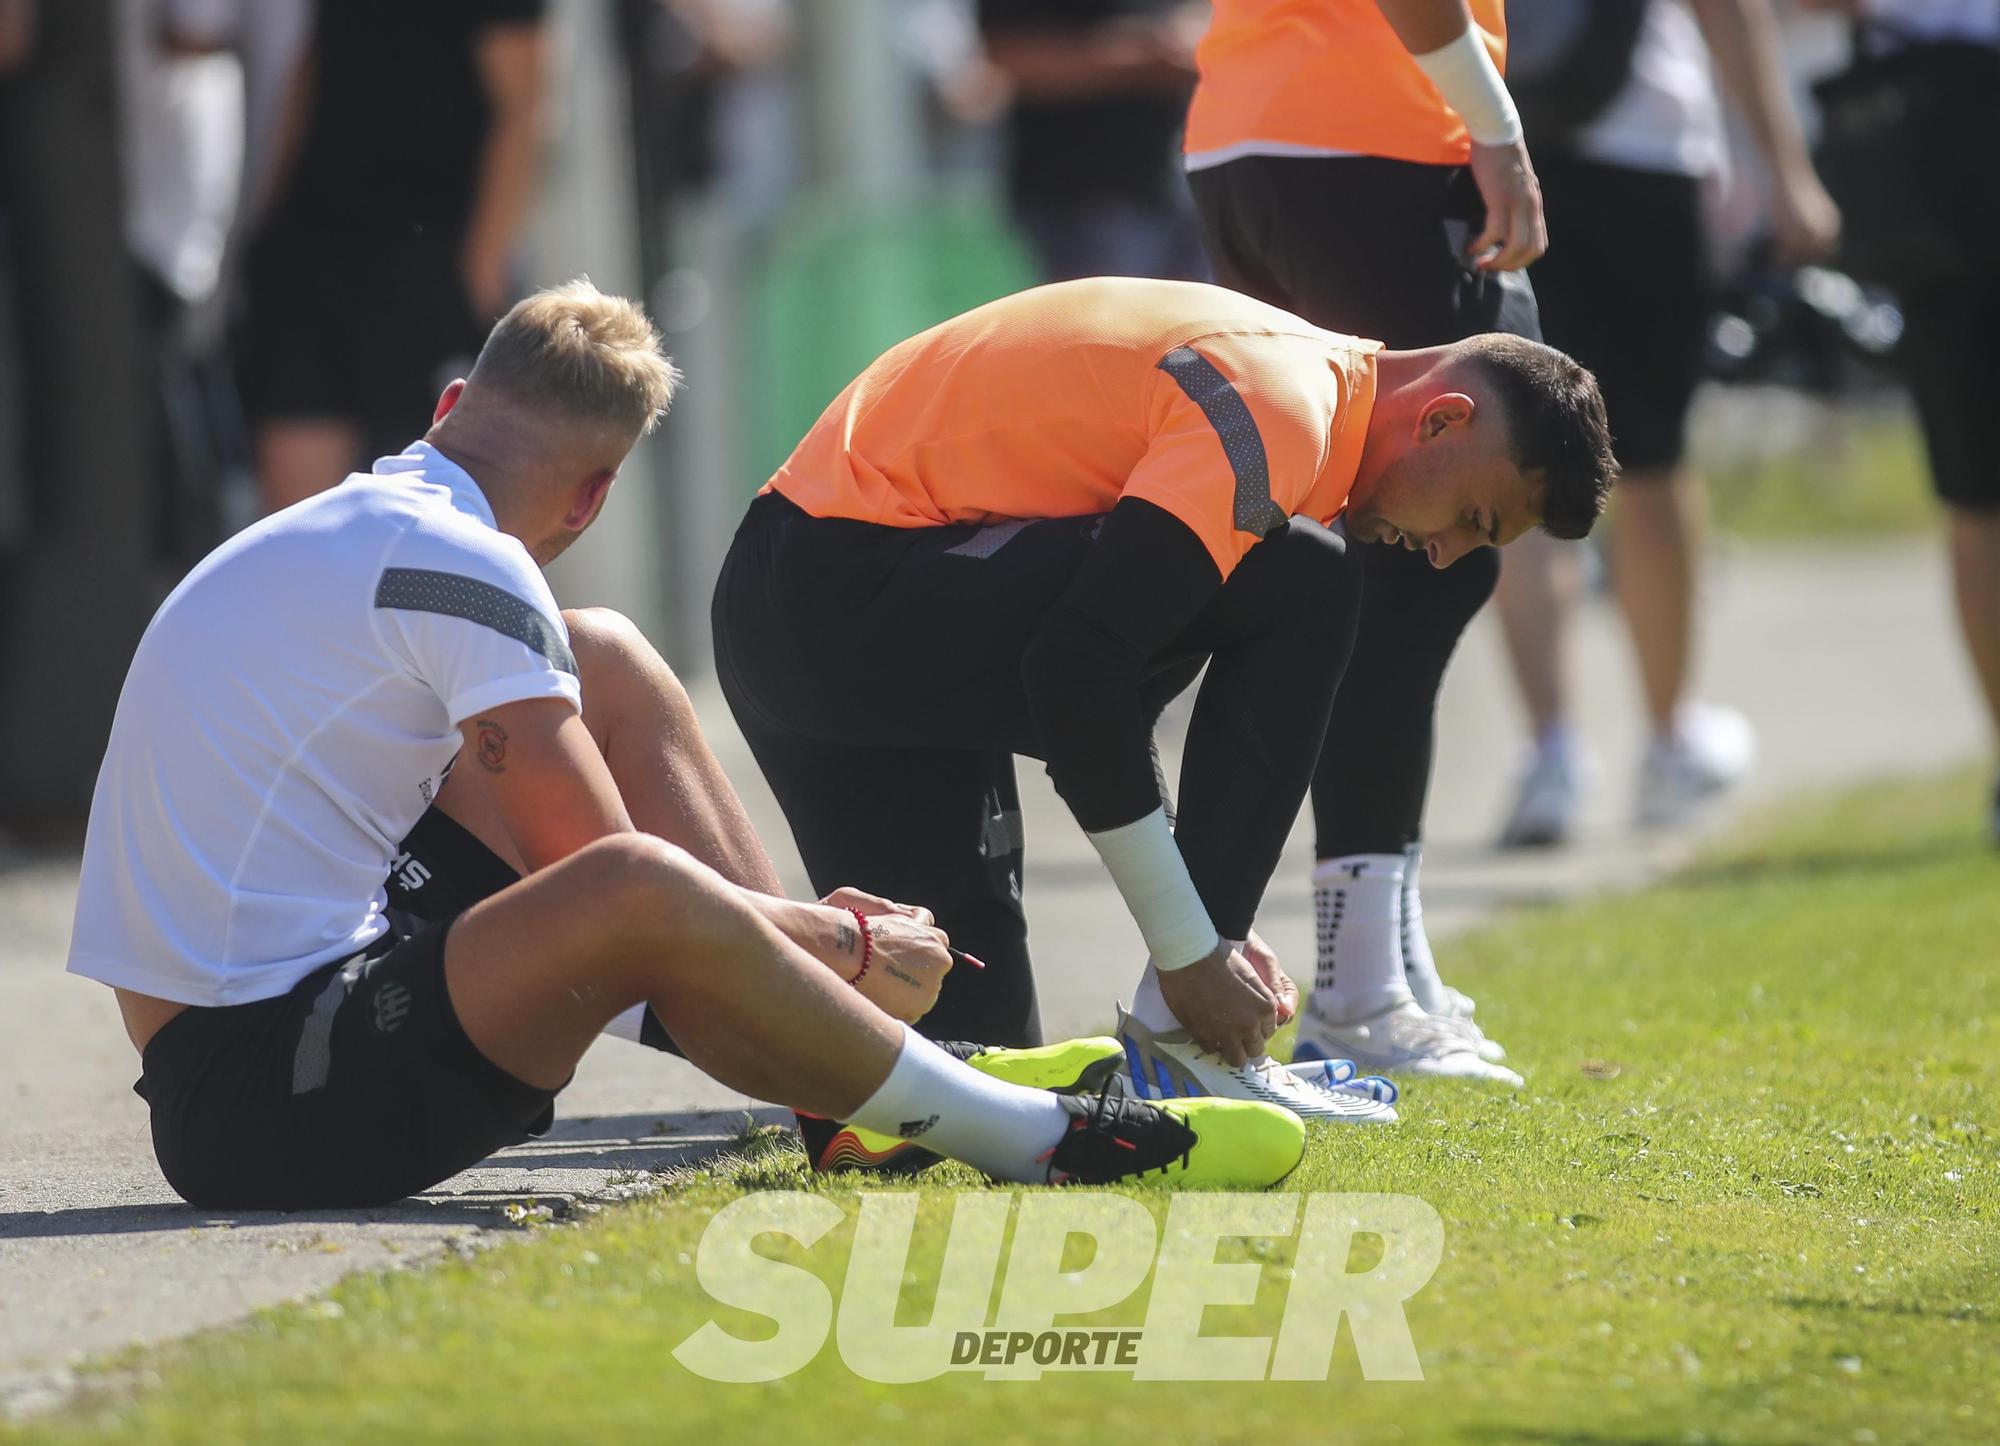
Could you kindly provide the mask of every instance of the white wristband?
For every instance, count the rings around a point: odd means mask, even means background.
[[[1103,861],[1140,930],[1153,964],[1160,970],[1170,972],[1201,961],[1214,952],[1221,938],[1192,882],[1163,807],[1130,824],[1087,835]]]
[[[1470,27],[1454,41],[1429,53],[1412,56],[1449,105],[1463,118],[1472,140],[1482,145],[1510,145],[1523,139],[1522,127],[1516,107],[1476,27]]]

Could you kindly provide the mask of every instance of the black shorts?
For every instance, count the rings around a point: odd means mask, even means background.
[[[427,924],[448,922],[478,902],[519,881],[520,875],[472,832],[434,806],[421,817],[402,842],[386,883],[389,918],[399,929],[412,934]],[[682,1057],[686,1057],[648,1004],[643,1011],[638,1043]]]
[[[1894,359],[1915,400],[1925,440],[1934,487],[1942,500],[1955,507],[1973,510],[2000,509],[2000,465],[1984,432],[1988,413],[2000,391],[2000,265],[1982,281],[1945,291],[1902,296],[1905,328]]]
[[[446,238],[377,234],[344,235],[287,227],[262,233],[251,248],[246,265],[247,311],[242,337],[241,373],[246,411],[253,421],[332,419],[358,426],[368,456],[392,454],[427,431],[440,393],[451,379],[468,373],[488,330],[477,318],[465,291],[455,243]]]
[[[483,1056],[463,1032],[446,989],[442,956],[449,923],[424,926],[411,936],[390,933],[363,954],[319,968],[282,996],[234,1006],[191,1008],[169,1020],[148,1043],[136,1091],[149,1102],[156,1157],[171,1187],[193,1205],[218,1209],[354,1208],[384,1205],[435,1185],[503,1148],[549,1128],[556,1092],[522,1082]]]
[[[1695,177],[1603,164],[1553,152],[1536,158],[1551,242],[1547,254],[1531,269],[1545,338],[1595,373],[1605,401],[1617,457],[1626,474],[1671,470],[1683,460],[1687,414],[1700,376],[1711,296],[1703,221],[1702,182]]]
[[[1464,251],[1483,226],[1484,207],[1470,173],[1463,168],[1366,157],[1306,158],[1249,156],[1189,173],[1189,183],[1202,222],[1205,243],[1219,283],[1301,315],[1316,325],[1380,341],[1394,350],[1439,345],[1487,331],[1541,338],[1534,290],[1522,273],[1482,273],[1469,268]]]

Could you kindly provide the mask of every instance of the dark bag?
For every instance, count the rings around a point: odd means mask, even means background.
[[[1840,262],[1849,273],[1900,290],[1933,290],[1994,273],[2000,240],[2000,49],[1974,43],[1904,39],[1875,21],[1857,28],[1850,68],[1813,86],[1823,114],[1818,169],[1843,216]]]
[[[1626,84],[1649,4],[1655,0],[1511,0],[1507,7],[1508,41],[1507,85],[1516,103],[1530,150],[1562,140],[1601,114]]]

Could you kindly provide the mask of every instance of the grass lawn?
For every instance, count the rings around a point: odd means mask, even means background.
[[[1931,486],[1921,438],[1913,419],[1904,409],[1876,404],[1851,405],[1825,414],[1806,436],[1782,427],[1778,435],[1743,435],[1747,422],[1739,415],[1723,421],[1712,398],[1706,410],[1698,406],[1689,432],[1694,464],[1708,478],[1716,527],[1724,532],[1751,541],[1878,537],[1885,534],[1920,534],[1937,529],[1940,513]]]
[[[708,1218],[747,1190],[816,1188],[790,1145],[773,1137],[660,1195],[433,1270],[353,1279],[327,1299],[137,1358],[143,1389],[116,1388],[22,1434],[150,1441],[651,1438],[721,1441],[1752,1441],[1993,1441],[2000,1419],[2000,861],[1977,845],[1979,780],[1969,776],[1873,789],[1792,815],[1672,884],[1630,897],[1521,915],[1451,945],[1446,959],[1530,1078],[1519,1095],[1441,1083],[1409,1089],[1399,1127],[1322,1132],[1291,1185],[1303,1190],[1404,1192],[1430,1201],[1446,1222],[1443,1264],[1408,1306],[1423,1382],[1363,1381],[1344,1330],[1328,1381],[1142,1384],[1122,1374],[1049,1376],[1030,1386],[957,1373],[908,1387],[872,1385],[848,1372],[830,1342],[803,1372],[771,1384],[722,1386],[690,1374],[670,1352],[712,1316],[744,1337],[760,1334],[758,1318],[705,1301],[689,1261]],[[928,1175],[901,1321],[921,1323],[937,1278],[949,1192],[971,1176]],[[1289,1243],[1243,1243],[1232,1258],[1264,1262],[1257,1304],[1209,1310],[1207,1334],[1272,1335],[1279,1319]],[[839,1285],[852,1224],[789,1257]],[[1140,1189],[1133,1196],[1160,1211],[1169,1197]],[[1136,1325],[1131,1304],[1101,1318]]]

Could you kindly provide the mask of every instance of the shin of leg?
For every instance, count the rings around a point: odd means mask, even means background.
[[[259,425],[255,446],[259,487],[266,512],[276,511],[332,487],[363,461],[360,432],[352,423],[339,419],[277,419]]]
[[[1497,549],[1478,549],[1443,571],[1432,569],[1421,555],[1373,545],[1360,548],[1365,561],[1360,623],[1348,669],[1333,703],[1328,732],[1312,781],[1317,858],[1325,859],[1357,854],[1399,854],[1418,837],[1430,774],[1436,704],[1447,664],[1464,629],[1495,588],[1499,570]]]
[[[1581,593],[1582,567],[1577,544],[1561,541],[1538,531],[1521,539],[1509,552],[1501,570],[1496,598],[1509,658],[1533,728],[1540,737],[1560,723],[1565,716],[1564,653],[1569,622]]]
[[[723,768],[703,734],[690,697],[668,664],[631,620],[607,608],[568,610],[564,614],[586,701],[585,720],[604,756],[635,826],[678,844],[735,883],[766,893],[783,893],[776,872]]]
[[[2000,732],[2000,508],[1982,509],[1955,507],[1950,510],[1950,545],[1955,598],[1966,645],[1990,712],[1996,732]]]
[[[1683,468],[1636,471],[1620,479],[1612,534],[1613,570],[1621,609],[1632,637],[1647,709],[1657,729],[1667,729],[1688,688],[1701,553],[1706,527],[1706,490],[1699,478]]]

